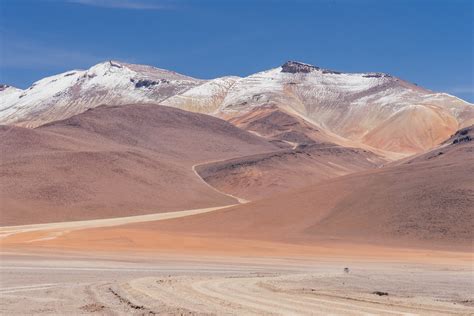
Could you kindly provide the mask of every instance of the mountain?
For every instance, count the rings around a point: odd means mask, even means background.
[[[473,105],[451,95],[429,91],[416,85],[384,73],[344,73],[294,61],[285,62],[282,66],[245,77],[226,77],[209,80],[200,80],[157,68],[111,61],[99,64],[85,71],[73,71],[40,80],[26,90],[3,89],[0,93],[0,123],[32,127],[56,120],[66,118],[102,104],[115,105],[139,102],[158,103],[191,111],[209,114],[234,122],[245,121],[246,128],[254,133],[252,119],[261,120],[261,116],[248,114],[271,108],[311,126],[318,131],[323,140],[346,146],[359,147],[385,154],[393,158],[417,153],[433,148],[457,130],[474,123],[474,109]],[[314,138],[315,134],[305,129],[309,133],[298,131],[298,136]]]
[[[112,105],[122,105],[134,103],[158,103],[169,97],[185,91],[204,82],[200,80],[169,71],[149,66],[120,63],[113,61],[108,61],[96,65],[87,70],[74,70],[39,80],[26,90],[15,89],[17,90],[8,89],[1,91],[0,112],[0,124],[14,124],[19,126],[34,127],[50,122],[67,118],[103,104]],[[7,100],[3,97],[5,93],[9,93]]]
[[[473,105],[458,98],[444,93],[436,93],[390,75],[382,73],[344,73],[321,68],[311,65],[293,61],[289,61],[279,67],[238,79],[234,79],[218,109],[211,113],[224,118],[236,120],[241,116],[248,116],[249,112],[258,111],[263,108],[276,108],[287,115],[302,119],[330,137],[325,139],[341,144],[376,150],[381,150],[387,154],[398,153],[409,155],[433,148],[458,129],[474,123],[474,109]],[[202,87],[198,86],[187,91],[188,95],[198,94],[200,103],[216,104],[212,93],[202,93]],[[175,96],[166,100],[164,104],[183,108],[190,107],[193,102],[179,96]]]
[[[95,108],[62,121],[53,122],[34,129],[11,126],[0,126],[0,192],[1,210],[0,225],[10,225],[114,217],[218,206],[238,203],[236,199],[219,192],[210,187],[195,174],[192,166],[211,161],[273,151],[280,149],[264,139],[242,130],[223,120],[209,116],[158,105],[124,105]]]
[[[290,114],[301,117],[322,129],[355,142],[354,144],[365,145],[387,151],[411,154],[432,148],[460,128],[474,123],[474,108],[471,104],[449,95],[432,92],[392,76],[380,73],[342,73],[296,62],[288,62],[280,67],[252,75],[237,81],[227,95],[220,110],[227,115],[237,115],[248,110],[265,105],[274,105]]]
[[[278,194],[265,199],[207,214],[196,215],[185,220],[171,220],[166,222],[142,224],[138,226],[156,231],[173,231],[219,239],[231,238],[255,239],[295,243],[334,242],[358,242],[388,245],[400,247],[417,247],[472,250],[474,211],[474,191],[472,179],[474,172],[474,127],[470,126],[457,132],[442,145],[426,153],[380,168],[335,178],[297,190]]]

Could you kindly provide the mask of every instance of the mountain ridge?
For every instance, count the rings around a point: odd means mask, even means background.
[[[108,61],[96,65],[86,70],[71,71],[39,80],[27,89],[21,90],[10,87],[0,90],[0,123],[31,127],[66,118],[100,105],[119,105],[135,103],[157,103],[190,111],[207,114],[230,120],[258,108],[274,106],[293,116],[297,116],[311,123],[326,133],[347,141],[349,146],[384,151],[388,156],[399,154],[407,156],[433,148],[457,130],[474,123],[474,107],[469,103],[449,94],[433,92],[388,74],[371,72],[363,73],[348,73],[330,70],[297,61],[289,61],[278,67],[243,77],[230,76],[207,80],[198,79],[167,70],[150,66]],[[389,142],[385,134],[395,135]]]

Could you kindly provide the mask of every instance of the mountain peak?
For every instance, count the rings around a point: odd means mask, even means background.
[[[144,79],[149,79],[158,80],[162,79],[171,80],[178,80],[199,81],[201,80],[188,76],[184,75],[174,71],[143,64],[136,64],[114,60],[107,60],[91,67],[88,71],[98,75],[109,73],[122,73],[129,78],[130,76],[147,77]]]
[[[17,91],[21,91],[21,89],[15,87],[7,84],[1,84],[0,82],[0,92],[8,90]]]
[[[122,68],[125,66],[122,63],[114,60],[110,60],[105,62],[102,64],[106,64],[108,67],[113,68]]]
[[[9,85],[5,84],[0,84],[0,91],[2,91],[10,87]]]
[[[287,61],[280,67],[282,68],[281,72],[292,73],[308,73],[316,70],[320,70],[320,68],[312,65],[296,61]]]
[[[282,65],[281,68],[281,72],[286,73],[290,73],[294,74],[299,73],[310,73],[314,71],[320,71],[324,74],[341,74],[341,72],[320,68],[320,67],[305,63],[296,61],[288,61]]]

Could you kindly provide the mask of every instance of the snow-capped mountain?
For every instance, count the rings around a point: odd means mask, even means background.
[[[436,93],[384,73],[345,73],[329,70],[291,60],[279,67],[241,78],[232,76],[208,80],[197,79],[154,67],[108,61],[97,65],[87,70],[72,71],[43,79],[24,90],[3,86],[0,92],[0,123],[34,127],[55,120],[63,119],[100,105],[120,105],[134,103],[158,103],[191,111],[215,115],[226,119],[235,118],[260,108],[275,107],[288,114],[304,119],[329,134],[349,140],[352,144],[405,154],[420,152],[438,144],[460,128],[474,123],[474,106],[456,97],[442,93]]]
[[[474,123],[474,106],[456,97],[442,93],[435,93],[387,74],[379,73],[343,73],[329,70],[302,63],[290,61],[277,68],[255,74],[239,80],[230,88],[219,110],[227,116],[237,115],[243,111],[264,105],[275,105],[289,113],[297,115],[330,132],[362,144],[389,151],[412,153],[431,148],[448,137],[458,129]]]
[[[112,61],[108,61],[96,65],[87,70],[75,70],[42,79],[36,82],[26,90],[8,88],[0,92],[1,99],[0,104],[0,123],[5,124],[12,124],[30,127],[35,127],[53,121],[67,118],[103,104],[110,105],[120,105],[140,102],[145,103],[159,103],[171,96],[184,92],[193,87],[201,84],[206,81],[193,78],[169,71],[149,66],[129,64]]]

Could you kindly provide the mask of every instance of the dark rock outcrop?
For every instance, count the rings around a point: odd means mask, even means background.
[[[292,73],[308,73],[316,70],[320,70],[320,68],[312,65],[307,64],[294,61],[288,61],[282,65],[282,68],[281,72]]]
[[[460,143],[469,142],[473,140],[474,136],[474,126],[469,126],[458,131],[451,137],[452,143],[452,144],[456,144]]]
[[[0,91],[3,91],[10,87],[9,85],[5,84],[0,84]]]
[[[368,73],[363,75],[364,78],[384,78],[388,77],[388,78],[392,77],[391,75],[383,73]]]
[[[319,67],[308,64],[295,61],[288,61],[280,67],[282,67],[282,68],[281,72],[288,73],[309,73],[315,71],[320,71],[324,74],[341,74],[341,72],[328,69],[323,69]]]

